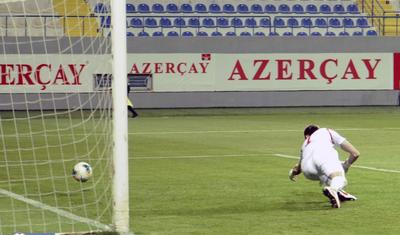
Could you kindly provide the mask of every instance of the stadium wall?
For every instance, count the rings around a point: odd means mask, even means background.
[[[230,38],[224,37],[222,38],[128,38],[128,53],[132,54],[153,53],[231,53],[252,54],[261,53],[265,54],[272,53],[287,53],[291,54],[302,53],[387,53],[398,52],[400,47],[399,38],[393,37],[347,37],[343,38],[283,37],[236,37]],[[354,90],[274,91],[217,91],[179,92],[158,92],[144,91],[136,92],[129,94],[134,101],[134,105],[138,108],[171,108],[178,107],[182,108],[197,107],[266,107],[289,106],[354,106],[377,105],[399,105],[399,91],[390,89],[384,90],[372,90]],[[30,38],[3,38],[2,44],[14,45],[18,39],[18,46],[7,46],[0,49],[1,54],[29,54],[58,53],[67,54],[74,53],[97,54],[104,43],[98,39],[93,40],[89,38],[72,40],[66,39],[59,41],[49,41],[42,43],[32,44]],[[18,93],[14,94],[0,93],[0,110],[15,109],[32,109],[36,109],[37,103],[25,104],[24,100],[52,100],[57,94],[50,93],[28,94]],[[59,109],[70,107],[82,97],[71,96],[71,100],[67,102],[62,102],[55,104]],[[53,109],[55,102],[42,103],[41,109]],[[108,54],[111,47],[107,47],[103,52]],[[88,108],[97,102],[86,104]],[[94,94],[81,94],[88,97]],[[15,105],[18,100],[22,101],[19,105]],[[10,105],[13,100],[14,106]]]

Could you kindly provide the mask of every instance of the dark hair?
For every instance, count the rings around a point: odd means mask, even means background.
[[[316,125],[311,125],[307,126],[304,130],[304,136],[308,135],[312,135],[313,133],[319,129],[320,128]]]

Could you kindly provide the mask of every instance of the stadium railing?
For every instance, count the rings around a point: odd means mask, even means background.
[[[381,36],[396,36],[400,35],[400,11],[396,10],[393,10],[393,7],[390,7],[390,4],[385,7],[380,1],[376,0],[359,0],[361,7],[361,12],[370,16],[370,21],[372,26],[376,27]]]

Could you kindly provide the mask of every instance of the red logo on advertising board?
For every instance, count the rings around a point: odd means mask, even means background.
[[[81,85],[80,76],[86,65],[87,64],[69,64],[65,65],[61,64],[56,65],[50,64],[40,64],[36,65],[24,64],[0,64],[0,86],[13,85],[23,86],[24,85],[28,85],[32,86],[37,85],[41,86],[41,90],[45,90],[47,86],[56,85]]]
[[[201,60],[206,61],[210,61],[211,59],[211,54],[209,53],[203,53],[201,56]]]
[[[400,90],[400,53],[394,53],[394,62],[393,66],[394,72],[394,90]]]
[[[179,74],[182,76],[189,74],[206,74],[208,66],[210,63],[211,57],[211,53],[204,53],[200,55],[202,61],[198,62],[189,60],[183,61],[179,61],[157,62],[151,61],[139,63],[133,63],[129,73],[138,74]]]
[[[296,60],[288,59],[277,59],[273,60],[265,59],[256,59],[252,61],[252,71],[246,71],[242,61],[237,60],[228,79],[229,80],[304,80],[309,79],[313,80],[320,79],[325,79],[329,85],[336,79],[377,79],[375,71],[382,59],[362,59],[358,61],[351,59],[343,61],[336,58],[330,58],[319,62],[309,59],[300,59]],[[343,70],[338,71],[339,64],[345,65]],[[293,67],[297,67],[298,71],[292,71]],[[359,74],[367,74],[363,76]]]

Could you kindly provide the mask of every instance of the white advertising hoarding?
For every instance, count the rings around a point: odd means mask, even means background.
[[[296,90],[385,90],[400,89],[400,76],[394,65],[400,57],[397,53],[303,53],[291,54],[284,53],[266,54],[229,54],[207,53],[178,53],[174,54],[128,54],[128,74],[152,74],[152,91],[157,92],[217,91],[263,91]],[[0,93],[7,93],[84,92],[91,92],[95,90],[94,83],[95,74],[111,74],[111,55],[26,55],[22,56],[14,55],[9,55],[0,59]]]
[[[132,65],[129,73],[153,73],[153,90],[163,92],[173,91],[177,92],[190,91],[265,91],[288,90],[380,90],[393,89],[393,53],[345,53],[287,54],[283,53],[275,54],[218,54],[205,53],[201,54],[141,54],[129,55],[127,63]]]
[[[94,85],[94,74],[111,72],[111,56],[101,55],[38,55],[10,55],[0,58],[0,93],[36,93],[59,92],[89,92],[93,91]]]
[[[364,54],[336,53],[334,54],[328,53],[322,54],[243,54],[239,55],[221,54],[215,55],[217,63],[216,80],[216,89],[220,91],[257,90],[340,90],[393,89],[393,54],[389,53],[369,53]]]

